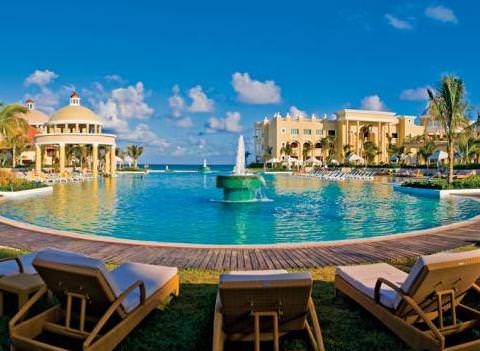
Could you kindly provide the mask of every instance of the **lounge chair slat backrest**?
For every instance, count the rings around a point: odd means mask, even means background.
[[[308,302],[311,295],[312,285],[312,279],[310,273],[293,273],[272,272],[268,274],[221,274],[219,292],[225,331],[229,333],[238,333],[253,332],[254,328],[252,313],[257,312],[279,312],[279,328],[280,332],[300,329],[304,327],[308,308]],[[262,323],[262,331],[271,330],[272,326],[270,318]]]
[[[412,297],[417,304],[426,312],[437,310],[437,292],[449,290],[454,290],[457,302],[459,302],[480,276],[480,250],[474,250],[465,252],[453,253],[449,252],[426,256],[419,258],[411,270],[409,275],[401,287],[402,291]],[[402,300],[398,295],[395,302],[397,315],[404,316],[413,312],[406,302]],[[447,298],[445,305],[449,303]]]
[[[86,305],[90,315],[102,316],[114,300],[122,293],[104,265],[102,261],[90,258],[84,255],[53,249],[48,249],[38,253],[33,263],[33,265],[49,289],[60,302],[64,308],[67,303],[67,292],[89,297]],[[124,311],[122,307],[117,311],[122,318],[124,315]]]

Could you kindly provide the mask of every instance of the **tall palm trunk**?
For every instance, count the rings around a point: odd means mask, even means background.
[[[16,166],[16,147],[17,146],[13,145],[12,150],[12,168],[15,168]]]
[[[452,183],[453,179],[453,174],[454,174],[453,170],[454,166],[454,162],[453,143],[453,138],[450,136],[449,135],[447,148],[448,154],[448,164],[449,162],[448,169],[448,182],[451,183]]]

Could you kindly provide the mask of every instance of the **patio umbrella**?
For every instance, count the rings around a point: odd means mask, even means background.
[[[363,162],[363,158],[358,155],[354,153],[351,154],[345,159],[349,162]]]
[[[335,159],[333,159],[329,162],[334,165],[339,165],[339,162]]]
[[[448,158],[448,156],[447,152],[441,150],[437,150],[430,156],[428,158],[429,161],[434,161],[438,162],[440,161]]]

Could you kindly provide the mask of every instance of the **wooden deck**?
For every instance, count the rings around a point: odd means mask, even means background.
[[[437,229],[417,235],[412,235],[382,240],[342,243],[318,244],[293,247],[247,248],[205,248],[152,246],[95,241],[49,234],[33,230],[23,229],[0,222],[0,245],[33,251],[48,247],[54,247],[79,252],[107,261],[120,263],[130,261],[187,268],[197,268],[223,270],[245,270],[295,268],[308,268],[324,266],[357,264],[422,255],[480,242],[480,219],[454,228]]]

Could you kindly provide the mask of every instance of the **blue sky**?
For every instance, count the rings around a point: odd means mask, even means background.
[[[479,49],[476,40],[480,35],[477,15],[480,5],[473,1],[245,1],[139,1],[44,1],[6,2],[2,7],[3,16],[0,22],[1,53],[0,78],[0,102],[18,102],[33,96],[39,108],[49,112],[66,104],[71,90],[76,89],[82,97],[82,104],[92,108],[104,118],[109,128],[119,135],[120,143],[143,143],[146,147],[144,161],[155,163],[200,163],[205,156],[211,163],[233,163],[235,140],[241,132],[251,141],[253,122],[278,111],[284,114],[293,108],[310,114],[329,115],[344,107],[362,107],[391,110],[401,114],[418,115],[425,107],[425,87],[434,86],[443,73],[456,73],[465,80],[470,104],[479,105],[480,83]]]

